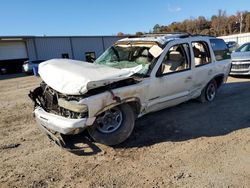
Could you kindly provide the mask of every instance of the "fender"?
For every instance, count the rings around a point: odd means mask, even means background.
[[[225,81],[226,83],[225,76],[224,74],[218,74],[216,75],[212,78],[212,79],[207,82],[205,88],[209,82],[210,83],[212,80],[215,80],[217,84],[217,88],[219,88]]]
[[[135,97],[130,97],[128,98],[124,98],[126,99],[119,100],[113,103],[106,106],[100,110],[95,114],[95,117],[99,115],[107,110],[119,105],[126,103],[135,102],[138,104],[139,104],[140,108],[141,111],[141,103],[139,98]],[[115,96],[118,97],[120,96]]]

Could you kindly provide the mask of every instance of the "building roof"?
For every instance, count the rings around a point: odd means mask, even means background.
[[[9,40],[14,39],[12,40],[17,39],[21,39],[36,38],[91,38],[95,37],[94,38],[108,37],[112,37],[123,38],[127,36],[123,36],[109,35],[102,36],[98,35],[94,36],[95,35],[91,36],[80,36],[82,35],[76,36],[41,36],[25,35],[21,35],[19,36],[0,36],[0,39],[5,39],[3,40],[11,39]]]

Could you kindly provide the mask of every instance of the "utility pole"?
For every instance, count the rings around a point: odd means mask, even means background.
[[[242,29],[243,15],[241,11],[240,16],[240,35],[242,31]]]

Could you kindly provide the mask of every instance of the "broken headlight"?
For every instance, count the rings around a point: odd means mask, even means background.
[[[59,98],[58,101],[58,105],[63,108],[66,109],[70,110],[70,111],[79,113],[83,113],[88,111],[88,107],[86,105],[82,104],[77,101],[74,100],[68,101],[67,100],[63,98]]]

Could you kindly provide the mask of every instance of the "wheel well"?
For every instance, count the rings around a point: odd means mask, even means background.
[[[126,103],[129,104],[133,110],[136,116],[138,116],[140,112],[141,106],[139,102],[137,101],[133,101]]]
[[[224,79],[224,75],[219,75],[215,77],[214,80],[215,80],[217,84],[217,88],[219,88],[222,84]]]

